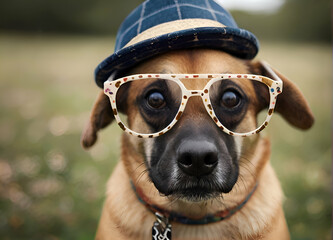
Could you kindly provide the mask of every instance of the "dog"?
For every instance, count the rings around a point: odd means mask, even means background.
[[[96,84],[104,89],[98,97],[92,111],[89,123],[83,132],[81,142],[86,149],[94,145],[99,131],[115,121],[125,132],[121,138],[121,159],[115,168],[107,184],[107,193],[97,232],[96,239],[188,239],[290,239],[282,206],[283,193],[275,173],[270,163],[270,140],[259,133],[265,128],[274,111],[278,113],[290,124],[301,129],[309,129],[315,119],[301,91],[291,81],[265,63],[253,59],[258,49],[256,38],[245,30],[239,30],[228,13],[212,0],[185,2],[148,0],[138,7],[124,22],[117,37],[116,52],[96,68]],[[267,119],[259,123],[259,113],[267,108]],[[123,121],[120,115],[125,116],[128,122]]]
[[[96,239],[149,239],[151,235],[151,224],[155,221],[155,217],[138,199],[131,185],[131,180],[144,194],[151,203],[169,211],[173,211],[189,217],[199,217],[222,210],[230,209],[241,203],[257,183],[257,187],[250,199],[243,208],[229,218],[220,222],[194,226],[177,223],[172,224],[173,231],[172,235],[176,239],[290,239],[282,207],[283,194],[278,180],[270,164],[270,144],[268,138],[262,138],[259,134],[246,138],[237,138],[225,135],[208,116],[200,99],[193,98],[188,102],[187,107],[176,126],[166,134],[158,138],[139,139],[124,133],[122,138],[121,160],[115,169],[107,185],[107,196],[103,210],[97,234]],[[146,73],[205,73],[209,72],[252,73],[266,76],[270,76],[262,66],[260,62],[251,62],[238,59],[224,52],[206,49],[196,49],[171,52],[149,60],[132,69],[129,74]],[[233,169],[225,177],[225,184],[223,190],[216,190],[221,194],[210,199],[210,193],[203,192],[200,197],[193,187],[187,191],[185,186],[179,187],[182,191],[169,194],[168,187],[182,183],[183,179],[172,175],[172,169],[179,168],[174,159],[180,159],[179,155],[183,152],[194,155],[200,152],[209,152],[211,148],[223,153],[219,156],[217,166]],[[283,80],[284,85],[283,92],[277,102],[276,111],[282,115],[288,122],[297,127],[303,129],[309,128],[313,122],[313,116],[307,102],[298,88],[288,79],[276,71],[277,75]],[[96,102],[92,112],[90,122],[83,135],[82,144],[87,148],[93,145],[96,140],[96,132],[112,122],[114,118],[108,97],[102,92]],[[194,90],[201,84],[199,79],[192,82]],[[133,118],[133,122],[138,121],[143,125],[147,124],[144,119]],[[164,161],[160,168],[152,166],[154,161],[160,162]],[[246,93],[253,98],[257,98],[255,91]],[[137,97],[134,92],[125,102]],[[132,111],[131,106],[127,104],[128,112]],[[137,90],[141,91],[140,86],[136,85]],[[239,124],[243,121],[248,122],[248,119],[243,119]]]

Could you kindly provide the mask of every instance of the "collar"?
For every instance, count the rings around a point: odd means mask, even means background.
[[[189,225],[197,225],[213,223],[221,221],[230,217],[242,208],[246,204],[253,194],[257,188],[258,184],[257,181],[255,185],[251,191],[247,196],[240,204],[233,208],[221,211],[219,211],[214,214],[209,214],[201,218],[197,219],[189,218],[176,212],[163,209],[156,205],[151,203],[150,199],[146,196],[140,188],[135,187],[135,186],[131,180],[131,185],[134,192],[135,192],[136,196],[141,203],[149,210],[156,215],[161,215],[169,221],[171,221]]]

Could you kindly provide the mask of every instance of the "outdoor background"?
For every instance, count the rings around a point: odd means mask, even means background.
[[[93,72],[97,64],[113,52],[115,33],[124,17],[142,1],[138,0],[129,1],[119,0],[59,0],[55,1],[35,0],[1,1],[0,14],[0,239],[93,239],[102,207],[106,182],[118,159],[120,130],[114,125],[101,132],[99,142],[89,151],[84,151],[80,145],[80,134],[88,120],[91,107],[99,91],[93,80]],[[257,59],[264,59],[287,76],[299,86],[308,100],[316,118],[314,128],[304,132],[293,128],[276,114],[265,134],[270,136],[272,143],[272,161],[285,193],[284,208],[292,239],[311,239],[326,240],[331,239],[331,149],[332,57],[331,34],[331,2],[327,0],[280,0],[279,7],[256,10],[251,0],[242,0],[241,8],[226,4],[230,7],[238,25],[251,31],[260,39],[261,47]],[[244,12],[247,7],[253,10]]]

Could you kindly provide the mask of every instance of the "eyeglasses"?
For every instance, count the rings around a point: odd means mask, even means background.
[[[115,119],[122,130],[134,136],[141,138],[151,138],[161,136],[172,128],[180,118],[184,111],[189,99],[196,96],[201,97],[203,103],[208,114],[220,129],[229,135],[246,137],[260,132],[266,127],[272,116],[276,103],[277,97],[282,91],[283,82],[273,71],[266,63],[262,64],[274,79],[264,76],[249,74],[146,74],[132,75],[115,80],[109,79],[104,84],[104,93],[109,97]],[[265,105],[260,102],[269,97],[269,103],[264,114],[262,119],[256,122],[247,114],[257,114],[261,109],[257,109],[257,105]],[[119,111],[124,103],[123,95],[132,96],[128,101],[127,106],[128,110],[127,114],[123,114]],[[203,86],[200,90],[194,89],[188,89],[195,78],[199,79]],[[140,121],[130,121],[140,115]],[[252,95],[247,93],[252,91]],[[259,94],[259,98],[255,96]]]

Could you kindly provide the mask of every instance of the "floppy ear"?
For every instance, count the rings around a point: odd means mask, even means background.
[[[278,96],[275,111],[281,114],[284,119],[292,125],[301,129],[309,129],[313,125],[314,121],[314,117],[312,112],[305,98],[299,88],[287,78],[280,73],[274,69],[272,69],[281,79],[283,82],[283,88],[282,93]],[[256,62],[251,64],[252,71],[256,74],[267,76],[273,79],[275,77],[271,75],[263,65],[261,62]]]
[[[93,146],[97,139],[97,132],[111,123],[114,119],[109,99],[104,93],[105,92],[101,91],[95,103],[90,116],[90,120],[82,134],[81,139],[81,144],[83,148],[87,149],[92,146]]]

